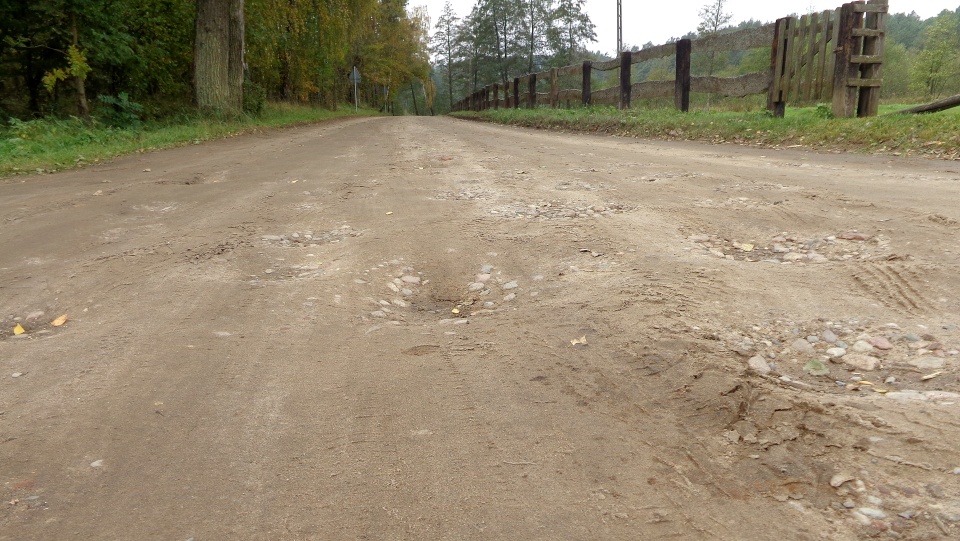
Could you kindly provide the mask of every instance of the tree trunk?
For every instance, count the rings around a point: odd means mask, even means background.
[[[77,97],[78,115],[84,119],[88,119],[90,115],[88,102],[85,89],[85,77],[78,76],[74,76],[74,82],[76,87]],[[72,43],[75,49],[79,49],[79,34],[76,19],[76,15],[72,13],[71,18]]]
[[[229,58],[228,77],[230,88],[230,102],[232,107],[239,111],[243,111],[243,85],[245,78],[245,31],[244,0],[230,0],[229,45]]]
[[[242,25],[243,0],[197,0],[197,12],[195,30],[194,63],[194,80],[196,103],[200,110],[233,114],[240,112],[242,104],[243,46]],[[234,31],[241,33],[233,36]]]

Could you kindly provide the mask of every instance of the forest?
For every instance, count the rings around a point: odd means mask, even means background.
[[[586,61],[606,61],[614,57],[590,50],[596,38],[593,25],[583,8],[584,0],[478,0],[469,13],[460,18],[449,2],[434,23],[431,44],[435,85],[438,93],[438,109],[445,111],[457,100],[489,84],[513,80],[517,76]],[[959,7],[924,20],[915,13],[895,13],[888,16],[882,95],[884,101],[919,102],[960,93],[960,11]],[[769,66],[770,52],[770,48],[716,55],[694,54],[691,65],[695,75],[733,76],[761,71]],[[759,26],[771,21],[746,20],[735,25],[729,24],[737,14],[727,12],[728,0],[714,0],[703,5],[696,29],[671,41]],[[668,57],[642,63],[634,67],[634,82],[673,79],[675,58]],[[614,86],[615,71],[595,75],[592,84],[597,89]],[[642,45],[626,45],[625,49],[637,50],[658,45],[650,42]],[[578,87],[575,81],[567,84]]]
[[[422,99],[433,99],[427,45],[430,22],[424,8],[408,9],[407,0],[34,0],[0,0],[0,119],[75,116],[121,126],[208,108],[218,114],[257,113],[267,100],[309,103],[329,108],[354,100],[348,76],[356,65],[362,74],[361,99],[370,106],[381,107],[413,84]]]

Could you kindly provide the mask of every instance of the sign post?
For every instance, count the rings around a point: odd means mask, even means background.
[[[361,80],[361,77],[359,71],[355,65],[348,79],[354,84],[355,104],[355,111],[358,111],[358,84]]]

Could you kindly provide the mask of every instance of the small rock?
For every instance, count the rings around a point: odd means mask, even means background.
[[[487,273],[481,273],[476,276],[476,282],[484,283],[488,281],[491,277],[491,275]]]
[[[833,476],[830,481],[830,485],[835,488],[838,488],[847,482],[855,480],[854,476],[847,473],[838,473]]]
[[[918,335],[910,333],[903,335],[903,339],[909,342],[918,342],[922,340],[922,338]]]
[[[814,344],[818,343],[820,341],[819,337],[810,335],[806,337],[807,342]]]
[[[874,346],[868,342],[863,340],[858,340],[852,347],[852,351],[859,353],[868,353],[874,351]]]
[[[770,373],[771,369],[768,363],[764,358],[759,356],[755,356],[748,360],[748,367],[752,370],[758,374],[762,375],[766,375]]]
[[[493,271],[493,266],[488,264],[487,265],[483,265],[481,268],[481,273],[484,274],[489,274]]]
[[[836,343],[838,339],[837,335],[832,331],[828,329],[821,333],[821,338],[826,342],[830,344]]]
[[[283,237],[276,235],[265,235],[260,238],[265,241],[281,241]]]
[[[405,296],[411,296],[413,295],[413,291],[409,289],[405,288],[400,290],[401,294]]]
[[[410,284],[420,284],[421,282],[421,278],[419,277],[409,275],[405,275],[400,278],[402,282]]]
[[[806,256],[809,261],[816,264],[825,263],[829,261],[827,257],[815,252],[811,252]]]
[[[851,509],[855,507],[857,505],[852,501],[853,500],[847,499],[842,504],[844,508]]]
[[[518,285],[516,281],[512,281],[507,283],[502,286],[504,290],[507,290],[514,289],[518,287]]]
[[[377,310],[370,313],[371,316],[375,318],[386,318],[387,316],[385,312],[381,310]]]
[[[509,293],[508,295],[504,296],[503,301],[505,302],[509,302],[515,299],[517,294],[513,293]]]
[[[885,518],[887,516],[886,513],[881,510],[873,508],[866,507],[862,507],[857,510],[865,516],[872,518],[879,519]]]
[[[792,252],[793,253],[788,253],[783,256],[783,261],[791,262],[800,261],[807,259],[805,255],[800,253]]]
[[[825,354],[832,360],[834,359],[838,359],[842,357],[846,354],[846,350],[842,348],[834,347],[826,350]]]
[[[871,371],[876,370],[880,363],[880,360],[871,356],[860,354],[848,354],[842,357],[843,363],[856,369],[864,371]]]
[[[835,346],[838,347],[845,349],[848,349],[848,346],[846,342],[841,340],[837,340],[839,341],[836,341]]]
[[[400,293],[400,288],[395,284],[391,282],[387,282],[387,287],[392,291],[396,293]]]
[[[271,274],[275,272],[274,269],[267,269],[263,271],[265,272],[263,273],[267,274]]]
[[[944,359],[936,357],[921,357],[907,360],[907,363],[921,370],[933,370],[942,368],[945,364]]]
[[[44,315],[45,315],[45,312],[41,311],[35,311],[26,316],[25,321],[29,322],[38,319]]]
[[[845,240],[858,241],[863,241],[870,240],[871,236],[863,233],[855,232],[843,232],[845,233],[837,234],[836,238]]]
[[[798,339],[791,344],[791,348],[798,353],[806,355],[811,355],[815,353],[815,349],[810,343],[803,339]]]
[[[880,336],[876,337],[871,337],[868,341],[872,346],[880,350],[890,350],[894,348],[893,344],[891,344],[885,337]]]
[[[227,337],[231,336],[231,333],[226,331],[215,331],[213,334],[218,337]]]
[[[470,292],[474,292],[483,290],[486,287],[484,283],[479,282],[475,282],[470,284],[468,288]]]
[[[101,458],[100,460],[92,461],[94,462],[90,463],[90,467],[95,468],[100,468],[103,466],[103,462],[104,462]]]
[[[929,484],[925,486],[925,488],[928,494],[934,498],[938,499],[942,499],[946,497],[944,489],[938,485],[933,484]]]
[[[11,374],[12,379],[13,378],[18,378],[24,375],[20,372],[15,372]]]

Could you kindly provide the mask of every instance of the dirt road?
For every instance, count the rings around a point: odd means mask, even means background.
[[[537,132],[440,118],[354,119],[124,158],[96,168],[0,181],[0,540],[327,540],[858,539],[867,538],[933,539],[960,538],[960,235],[960,163],[870,156],[833,155]]]

